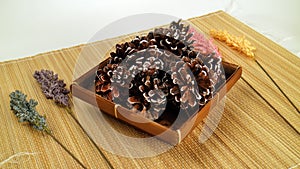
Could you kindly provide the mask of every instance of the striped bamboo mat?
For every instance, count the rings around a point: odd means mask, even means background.
[[[198,141],[201,130],[201,124],[180,144],[168,151],[155,157],[133,159],[119,156],[103,151],[115,168],[244,168],[279,168],[300,167],[300,116],[278,90],[254,61],[249,59],[220,42],[216,42],[225,59],[230,62],[241,65],[243,69],[243,77],[278,110],[279,114],[272,109],[243,80],[239,80],[227,96],[225,111],[217,129],[210,139],[203,144]],[[14,154],[18,155],[0,167],[7,168],[80,168],[79,164],[50,137],[18,123],[9,106],[9,93],[17,89],[21,90],[31,98],[38,100],[37,110],[47,116],[49,126],[58,140],[63,144],[81,161],[89,168],[104,168],[108,167],[104,160],[80,128],[66,111],[44,97],[32,76],[34,70],[47,69],[53,70],[70,85],[72,83],[73,71],[79,55],[84,45],[73,47],[41,54],[17,60],[0,63],[0,117],[1,121],[0,130],[0,163]],[[259,61],[296,105],[300,108],[300,60],[294,55],[222,11],[191,19],[189,20],[206,33],[211,29],[225,29],[232,34],[239,36],[244,35],[257,47],[256,56]],[[93,45],[103,45],[108,43],[98,42]],[[33,153],[26,155],[22,152]],[[122,124],[116,127],[122,128]]]

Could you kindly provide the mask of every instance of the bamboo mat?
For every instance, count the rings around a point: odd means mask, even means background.
[[[254,61],[249,59],[220,42],[216,41],[225,60],[241,65],[243,69],[243,77],[269,101],[280,113],[279,115],[265,103],[243,80],[239,80],[227,95],[225,111],[215,133],[202,145],[198,141],[201,130],[201,124],[180,144],[168,151],[155,157],[136,159],[122,157],[103,151],[115,168],[254,168],[279,168],[300,167],[300,116],[287,101]],[[29,127],[19,123],[9,107],[9,93],[17,89],[21,90],[31,98],[38,100],[37,111],[47,116],[48,123],[54,134],[73,154],[89,168],[107,168],[108,166],[87,137],[71,118],[65,110],[55,105],[52,101],[46,100],[32,76],[34,70],[47,69],[54,70],[67,84],[71,84],[74,67],[84,45],[73,47],[41,54],[31,57],[0,63],[0,117],[1,121],[0,130],[0,162],[15,154],[22,152],[36,153],[17,157],[2,166],[4,168],[81,168],[78,164],[50,137],[34,130]],[[300,108],[300,59],[289,52],[222,11],[191,19],[189,20],[206,33],[211,29],[225,29],[232,34],[240,36],[244,35],[257,47],[256,56],[259,61],[296,105]],[[98,42],[92,45],[103,45],[105,42]],[[118,125],[121,129],[123,125]],[[90,64],[86,62],[81,64]]]

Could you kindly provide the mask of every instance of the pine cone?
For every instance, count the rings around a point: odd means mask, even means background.
[[[132,41],[116,45],[116,51],[112,53],[107,65],[103,67],[99,67],[96,73],[95,86],[96,93],[116,103],[133,110],[137,113],[149,119],[158,121],[163,120],[162,117],[168,117],[170,112],[177,115],[182,108],[188,112],[193,113],[203,106],[206,102],[212,98],[215,91],[215,86],[220,83],[226,78],[221,76],[223,72],[221,68],[221,58],[214,53],[204,54],[193,50],[193,46],[194,40],[190,40],[194,33],[189,33],[189,26],[185,26],[179,22],[172,22],[169,28],[160,28],[148,33],[148,36],[137,36]]]
[[[50,132],[50,131],[47,125],[46,118],[46,117],[41,115],[37,112],[35,107],[38,105],[38,102],[32,99],[27,100],[27,95],[18,90],[17,90],[9,94],[11,100],[10,101],[10,106],[16,116],[19,120],[19,122],[27,122],[35,129],[42,131]]]
[[[189,31],[190,27],[189,25],[185,26],[185,25],[181,23],[180,24],[181,20],[176,21],[178,22],[173,21],[169,26],[169,28],[159,28],[154,30],[155,35],[156,34],[159,34],[167,36],[172,38],[183,43],[184,45],[189,46],[195,41],[189,39],[193,36],[193,32],[191,32]]]
[[[145,36],[140,37],[138,36],[130,42],[126,42],[121,44],[116,44],[116,51],[110,53],[112,59],[110,61],[111,64],[119,64],[125,57],[143,49],[152,48],[166,49],[179,56],[186,55],[186,52],[192,48],[191,44],[195,41],[193,40],[189,40],[194,34],[189,32],[189,26],[185,26],[181,23],[181,19],[177,22],[172,22],[168,28],[163,28],[155,29],[154,32],[150,32]]]
[[[95,85],[96,87],[96,93],[101,95],[110,100],[112,100],[110,82],[111,84],[112,73],[125,58],[139,51],[146,49],[155,49],[148,52],[160,52],[159,54],[164,53],[165,64],[171,63],[173,59],[169,57],[172,53],[176,55],[180,56],[188,53],[184,44],[179,41],[171,37],[168,37],[162,34],[150,32],[147,36],[137,37],[130,42],[125,43],[116,45],[116,51],[109,54],[111,55],[107,65],[102,68],[99,67],[96,73]],[[156,50],[157,48],[164,49],[164,51]],[[170,40],[173,43],[169,43]],[[138,73],[137,71],[132,73]]]
[[[157,49],[143,50],[139,51],[130,56],[120,64],[118,66],[114,72],[113,70],[113,75],[111,79],[112,85],[112,100],[116,103],[124,106],[124,105],[145,117],[152,120],[157,120],[161,114],[165,113],[165,109],[167,102],[169,102],[176,105],[169,105],[171,106],[175,106],[179,108],[178,103],[169,101],[175,100],[175,96],[169,95],[170,86],[174,86],[174,83],[166,84],[166,82],[171,82],[170,75],[168,79],[165,71],[163,71],[165,66],[169,64],[165,62],[164,57],[168,60],[168,56],[165,56],[163,51]],[[118,93],[118,95],[114,95],[114,93]],[[128,92],[129,87],[129,94],[125,94]]]

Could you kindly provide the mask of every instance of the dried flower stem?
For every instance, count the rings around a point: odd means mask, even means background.
[[[95,142],[83,127],[73,113],[73,112],[70,107],[66,107],[68,114],[70,114],[70,115],[76,123],[82,130],[92,143],[96,148],[102,157],[103,158],[104,158],[107,163],[109,167],[109,168],[114,169],[113,165],[112,165],[108,159],[101,150]]]
[[[41,88],[43,92],[47,99],[51,99],[55,101],[55,103],[65,108],[66,108],[67,111],[71,116],[76,123],[82,130],[97,149],[102,157],[103,157],[109,166],[109,167],[113,169],[113,166],[91,137],[89,135],[74,115],[73,111],[71,109],[71,105],[72,103],[71,98],[69,95],[70,91],[64,87],[66,87],[66,85],[63,80],[59,79],[57,74],[50,70],[42,70],[40,71],[35,71],[34,75],[33,76],[41,86]]]
[[[264,72],[268,77],[274,84],[279,90],[283,95],[295,109],[300,115],[300,112],[298,108],[297,107],[285,93],[281,88],[276,82],[264,68],[255,57],[254,51],[257,49],[244,37],[240,37],[234,36],[230,34],[226,31],[218,30],[220,31],[212,30],[211,29],[210,33],[212,37],[226,43],[226,44],[234,49],[239,51],[243,53],[247,56],[253,59],[256,63]]]
[[[254,92],[270,106],[268,107],[270,107],[285,121],[295,132],[296,130],[296,133],[300,134],[300,132],[291,124],[290,123],[290,122],[285,119],[273,105],[268,101],[254,88],[245,78],[241,77],[241,78]]]
[[[41,116],[36,110],[35,108],[38,103],[38,102],[32,99],[31,98],[28,102],[26,98],[28,96],[24,94],[21,91],[17,90],[9,95],[11,99],[10,102],[10,106],[17,118],[19,118],[19,122],[27,122],[35,129],[46,133],[54,139],[70,156],[84,168],[86,169],[82,162],[81,162],[56,138],[48,127],[45,116]]]
[[[284,96],[296,110],[299,114],[300,112],[299,110],[296,106],[285,93],[281,88],[274,80],[270,75],[263,67],[255,58],[255,61],[257,64],[265,73],[269,78],[275,85]]]
[[[79,164],[80,164],[81,167],[85,169],[87,169],[87,167],[85,167],[83,163],[77,158],[76,158],[74,154],[67,149],[52,133],[47,133],[49,136],[53,138],[53,140],[55,140],[68,154]]]

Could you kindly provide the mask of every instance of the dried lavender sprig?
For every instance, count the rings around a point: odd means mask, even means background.
[[[70,99],[68,93],[69,95],[70,91],[64,87],[66,87],[66,85],[63,80],[58,79],[58,74],[54,74],[54,72],[50,70],[46,70],[42,69],[41,71],[35,71],[34,75],[33,75],[36,80],[40,83],[41,87],[42,90],[47,99],[52,99],[57,103],[61,105],[69,107],[70,106],[69,99]]]
[[[112,169],[114,168],[110,162],[107,158],[94,141],[83,127],[74,115],[71,108],[71,103],[69,95],[70,91],[64,87],[66,86],[66,85],[63,80],[59,80],[58,78],[58,74],[54,74],[54,72],[50,70],[46,70],[42,69],[41,71],[35,71],[34,75],[33,76],[37,81],[37,82],[41,84],[41,88],[43,92],[47,99],[52,99],[58,104],[64,107],[66,107],[66,109],[73,119],[77,124],[83,131],[91,141],[94,146],[96,147],[100,154],[106,161],[107,162],[109,167]]]
[[[23,94],[21,91],[17,90],[14,92],[13,92],[9,95],[11,99],[10,102],[10,106],[12,111],[13,109],[16,116],[19,120],[19,122],[28,122],[33,128],[38,130],[40,131],[44,131],[49,134],[51,133],[51,131],[48,127],[46,121],[46,117],[41,115],[37,112],[35,108],[38,104],[38,102],[32,99],[31,98],[28,102],[26,99],[27,95]]]
[[[65,151],[71,155],[73,159],[79,163],[82,167],[82,168],[86,168],[68,149],[53,135],[46,122],[46,117],[41,115],[37,112],[35,108],[38,104],[38,102],[32,99],[31,98],[28,102],[27,99],[27,95],[18,90],[9,94],[10,98],[11,98],[10,102],[10,106],[17,118],[19,118],[19,122],[28,122],[34,129],[45,132],[55,140]]]

